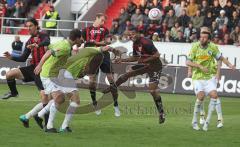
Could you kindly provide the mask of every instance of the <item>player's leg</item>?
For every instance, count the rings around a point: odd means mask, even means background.
[[[110,91],[112,95],[114,104],[114,112],[116,113],[114,113],[116,117],[119,117],[121,115],[118,103],[118,90],[116,85],[114,81],[113,75],[112,73],[108,73],[107,76],[107,78],[110,84]]]
[[[145,73],[147,73],[148,69],[149,71],[149,66],[143,66],[140,68],[134,69],[123,74],[116,80],[115,84],[117,87],[121,85],[121,84],[126,82],[129,78],[139,75],[141,75]],[[105,88],[107,89],[103,90],[103,93],[107,93],[110,92],[110,88]]]
[[[217,93],[217,82],[214,76],[212,79],[208,80],[207,89],[206,87],[207,91],[205,92],[207,92],[210,98],[210,101],[208,111],[208,115],[205,123],[203,128],[206,132],[208,129],[208,125],[209,125],[212,114],[212,112],[216,109],[218,116],[218,123],[217,127],[221,128],[222,126],[223,128],[223,119],[222,114],[221,103]]]
[[[55,101],[51,104],[50,109],[49,117],[46,129],[45,128],[45,132],[53,133],[57,133],[56,127],[55,129],[54,126],[54,121],[57,111],[57,110],[62,103],[64,103],[64,93],[63,93],[59,90],[60,91],[55,91],[51,93],[51,95],[54,100]]]
[[[201,107],[203,104],[204,99],[205,95],[203,82],[205,81],[195,80],[197,81],[193,81],[194,83],[194,90],[197,98],[195,102],[193,116],[192,122],[192,126],[194,130],[200,130],[200,129],[198,125],[197,117],[199,112],[200,112],[201,108]]]
[[[114,104],[114,114],[117,118],[118,117],[121,115],[120,110],[118,106],[118,90],[114,80],[113,73],[112,64],[110,59],[110,55],[109,52],[105,52],[107,53],[104,53],[104,58],[102,64],[100,66],[101,71],[106,74],[108,80],[110,85],[110,92],[111,92]]]
[[[149,91],[152,96],[154,100],[154,102],[156,106],[159,113],[159,123],[161,124],[165,122],[165,116],[162,100],[162,98],[159,93],[159,88],[158,86],[161,75],[161,69],[158,70],[160,71],[152,71],[155,69],[150,69],[149,73],[148,71],[149,81]]]
[[[60,129],[60,132],[72,132],[72,131],[69,126],[71,120],[73,116],[73,115],[78,107],[80,106],[80,100],[79,95],[77,90],[76,90],[66,95],[70,98],[70,102],[66,112],[64,120]]]
[[[99,54],[95,56],[94,57],[91,61],[88,66],[88,71],[87,71],[89,78],[89,88],[92,101],[94,109],[95,109],[95,113],[98,115],[102,114],[101,113],[101,109],[100,111],[97,104],[96,95],[96,75],[98,71],[101,64],[102,64],[103,56],[102,54]]]
[[[29,82],[31,78],[33,81],[34,79],[35,84],[40,92],[41,102],[39,103],[35,106],[30,111],[24,115],[22,115],[21,114],[20,119],[23,123],[25,127],[29,125],[28,122],[30,118],[34,116],[35,119],[37,123],[40,127],[41,128],[43,128],[42,121],[41,119],[38,119],[37,114],[42,108],[43,110],[43,106],[44,108],[48,102],[48,96],[45,94],[44,89],[42,82],[39,75],[36,76],[33,71],[34,69],[33,67],[28,69],[28,73],[27,73],[29,77]],[[48,123],[46,123],[48,119],[48,114],[46,114],[45,117],[45,125]],[[45,87],[47,87],[47,83],[45,83]]]
[[[6,74],[6,78],[8,86],[10,90],[11,91],[5,94],[0,98],[5,99],[7,99],[11,97],[15,97],[18,96],[18,92],[16,86],[16,80],[14,79],[20,79],[20,80],[24,79],[24,77],[20,69],[18,67],[17,69],[13,69],[7,72]]]

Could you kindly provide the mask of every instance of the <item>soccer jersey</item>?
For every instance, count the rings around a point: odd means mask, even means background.
[[[85,68],[89,63],[94,56],[100,53],[101,53],[101,49],[98,47],[87,47],[82,49],[81,49],[78,54],[70,57],[67,61],[67,62],[64,67],[67,71],[71,73],[74,79],[76,79],[85,69]]]
[[[194,66],[192,74],[193,72],[192,79],[195,80],[206,80],[210,79],[216,74],[217,70],[217,64],[216,60],[218,60],[221,56],[221,54],[217,46],[213,43],[208,43],[207,48],[202,48],[199,41],[195,43],[193,43],[192,48],[188,57],[188,60],[201,65],[205,67],[210,71],[206,73],[201,70],[202,69],[196,68]]]
[[[71,54],[71,45],[69,41],[67,40],[62,40],[48,46],[48,47],[51,51],[52,55],[46,60],[42,68],[42,71],[40,75],[42,77],[48,78],[49,77],[57,77],[59,73],[59,70],[62,69],[66,62],[68,58]]]
[[[142,58],[143,59],[150,57],[156,53],[157,52],[158,52],[157,48],[154,45],[152,41],[152,40],[142,37],[139,38],[135,41],[133,43],[133,56],[138,56]],[[158,63],[158,64],[162,62],[160,60],[159,58],[151,62],[155,64]]]
[[[82,34],[84,39],[88,42],[94,41],[99,42],[104,40],[105,38],[109,33],[108,29],[106,27],[102,26],[98,27],[91,26],[89,27],[85,28],[87,29],[83,29]]]

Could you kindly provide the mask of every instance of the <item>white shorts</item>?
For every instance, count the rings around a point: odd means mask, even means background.
[[[217,81],[215,76],[210,79],[208,80],[195,80],[193,81],[194,89],[196,95],[201,91],[205,92],[206,97],[211,91],[217,90]]]
[[[49,94],[53,92],[60,91],[66,94],[66,93],[70,93],[74,91],[78,91],[78,88],[77,90],[76,85],[72,86],[64,86],[66,85],[57,78],[49,78],[41,77],[41,79],[44,89],[45,94]],[[70,76],[68,72],[67,75],[68,73],[68,78],[72,76],[71,75]]]

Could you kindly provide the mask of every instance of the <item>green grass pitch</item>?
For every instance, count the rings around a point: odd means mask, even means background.
[[[69,147],[125,147],[163,147],[167,146],[174,147],[176,146],[189,147],[197,146],[202,147],[222,147],[226,146],[231,147],[240,147],[240,99],[236,98],[222,98],[222,104],[224,120],[224,128],[220,129],[216,128],[216,112],[214,112],[208,132],[192,130],[191,123],[193,107],[195,100],[194,96],[190,95],[162,94],[163,100],[167,114],[166,122],[162,125],[158,125],[158,117],[154,107],[152,97],[147,93],[137,93],[137,98],[133,99],[129,99],[120,94],[119,101],[122,114],[120,118],[115,118],[112,105],[102,110],[102,114],[98,117],[94,113],[74,115],[71,125],[73,132],[66,134],[47,134],[41,130],[35,123],[33,119],[30,120],[30,128],[24,128],[18,119],[19,115],[26,113],[29,110],[38,102],[39,98],[37,89],[33,86],[17,86],[20,94],[19,97],[0,101],[0,147],[60,147],[64,146]],[[88,90],[80,90],[80,96],[82,101],[81,106],[91,102]],[[55,127],[59,128],[63,120],[64,114],[58,113],[55,123]],[[0,95],[7,91],[7,85],[3,84],[0,87]],[[207,113],[207,107],[210,99],[206,99],[205,104],[205,110]]]

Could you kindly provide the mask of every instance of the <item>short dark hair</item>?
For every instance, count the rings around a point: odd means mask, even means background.
[[[106,20],[107,18],[107,16],[105,14],[101,13],[97,13],[96,16],[96,18],[105,17]]]
[[[35,26],[38,26],[38,22],[35,18],[29,17],[26,21],[26,23],[29,22],[33,23]]]
[[[69,39],[73,41],[75,41],[77,38],[81,38],[82,34],[80,30],[78,29],[75,29],[71,30],[71,31],[69,35]]]

